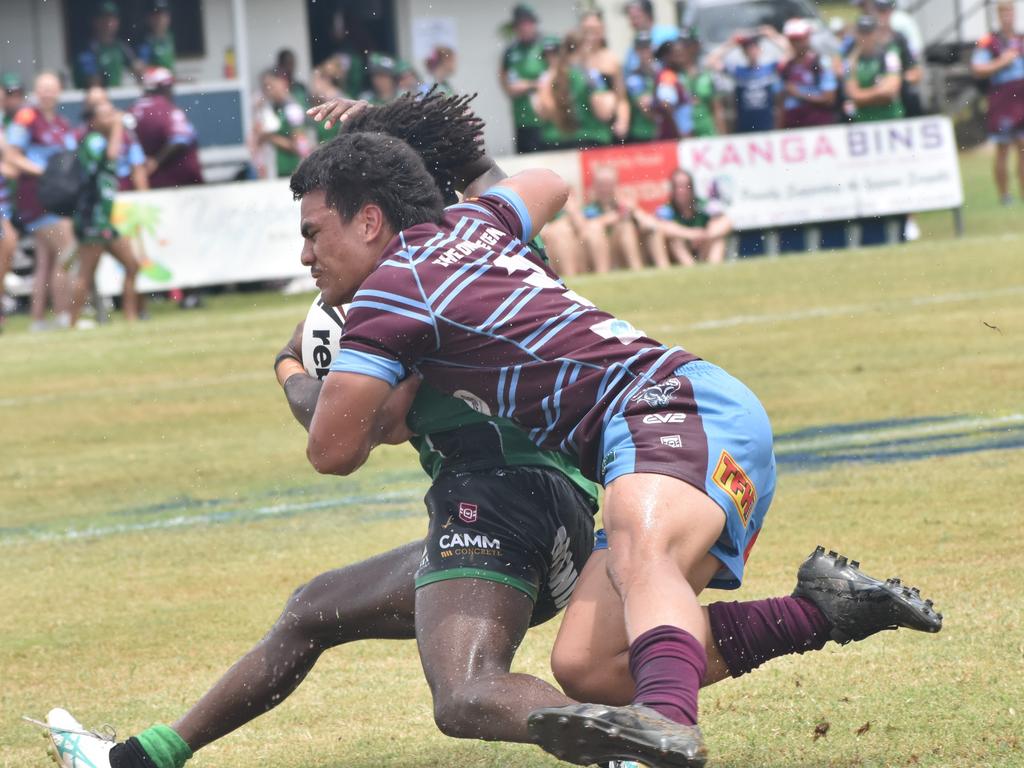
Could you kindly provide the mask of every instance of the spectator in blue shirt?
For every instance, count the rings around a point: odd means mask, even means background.
[[[625,5],[625,10],[634,32],[634,40],[638,35],[650,40],[650,50],[657,51],[663,44],[679,37],[679,29],[673,25],[659,24],[654,24],[654,12],[651,0],[632,0]],[[625,58],[623,69],[626,77],[642,69],[641,56],[634,47],[629,49]]]
[[[781,50],[784,59],[792,57],[792,49],[787,39],[768,25],[760,27],[756,32],[739,32],[708,54],[708,66],[728,75],[735,83],[735,133],[770,131],[781,125],[780,106],[780,95],[783,89],[777,63],[763,61],[761,39],[768,38]],[[742,49],[743,61],[727,60],[728,54],[736,47]]]

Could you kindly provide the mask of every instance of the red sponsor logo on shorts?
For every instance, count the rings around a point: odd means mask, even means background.
[[[748,524],[757,499],[756,488],[745,472],[727,451],[723,450],[713,476],[714,482],[728,494],[733,501],[745,528]]]
[[[478,505],[466,502],[460,502],[458,512],[460,520],[465,523],[470,524],[475,523],[478,518]]]

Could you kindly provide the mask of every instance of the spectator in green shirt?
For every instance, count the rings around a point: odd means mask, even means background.
[[[75,86],[84,89],[96,85],[108,88],[126,85],[126,76],[140,76],[143,66],[135,56],[130,47],[118,37],[120,26],[120,12],[117,4],[108,0],[100,4],[97,14],[93,20],[93,34],[88,47],[77,56],[75,71]]]
[[[2,128],[6,128],[10,124],[18,110],[25,104],[26,96],[24,86],[18,73],[9,72],[4,74],[2,78],[3,92]]]
[[[140,300],[135,285],[138,265],[129,240],[118,232],[112,222],[114,199],[118,189],[117,164],[125,140],[123,115],[107,100],[85,107],[82,116],[88,130],[78,147],[78,158],[88,178],[85,190],[79,198],[73,220],[75,232],[79,245],[76,256],[79,262],[74,288],[71,324],[76,325],[93,286],[94,275],[102,254],[107,251],[122,264],[125,274],[122,300],[125,318],[131,322],[138,318]]]
[[[375,53],[369,57],[369,65],[370,89],[359,97],[373,105],[384,105],[392,102],[399,97],[398,74],[398,64],[394,59],[383,54]]]
[[[537,89],[538,80],[547,67],[543,53],[543,42],[539,30],[538,18],[533,9],[525,5],[517,5],[513,11],[512,24],[516,40],[504,52],[500,77],[502,88],[512,101],[514,121],[516,130],[516,148],[519,153],[536,151],[543,148],[540,119],[532,105],[530,96]]]
[[[169,2],[165,0],[155,0],[151,7],[147,20],[148,32],[138,49],[139,59],[148,67],[162,67],[174,73],[176,65],[176,51],[174,39],[171,29],[171,15]]]
[[[858,122],[894,119],[902,118],[905,113],[901,99],[902,67],[899,51],[894,47],[885,44],[877,18],[866,15],[858,19],[856,43],[847,60],[845,90],[853,121]]]
[[[600,92],[584,67],[582,59],[581,38],[578,32],[572,31],[564,37],[551,77],[543,79],[543,90],[538,95],[538,106],[547,123],[542,136],[543,145],[552,148],[581,148],[611,145],[613,136],[611,126],[597,116],[593,96]]]
[[[267,145],[273,148],[275,177],[289,177],[293,174],[308,150],[308,141],[305,135],[305,112],[291,95],[287,76],[278,70],[273,69],[263,72],[262,85],[265,102],[258,137],[259,143]]]
[[[296,79],[295,72],[297,66],[296,55],[291,49],[280,49],[277,55],[275,68],[286,76],[289,87],[289,91],[293,99],[304,109],[310,106],[308,89],[305,84]]]
[[[726,132],[724,112],[721,100],[717,94],[712,74],[708,70],[701,67],[700,61],[701,45],[696,31],[692,28],[683,28],[680,35],[683,46],[685,61],[684,79],[687,89],[693,100],[692,108],[693,136],[698,137],[714,136]]]
[[[627,74],[625,80],[627,93],[630,101],[630,120],[628,139],[632,142],[652,141],[658,137],[658,125],[654,115],[657,66],[652,47],[652,39],[649,31],[643,30],[638,32],[634,41],[633,51],[635,55],[636,68]]]

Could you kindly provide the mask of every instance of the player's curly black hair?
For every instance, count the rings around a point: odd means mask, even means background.
[[[365,204],[374,203],[380,207],[389,225],[396,232],[420,223],[440,221],[444,203],[440,190],[426,168],[420,155],[401,139],[380,133],[346,132],[318,148],[303,161],[291,178],[290,187],[295,200],[317,191],[324,191],[327,205],[336,210],[344,221],[349,221]]]
[[[344,133],[358,132],[379,132],[402,139],[418,153],[447,201],[454,201],[460,170],[470,166],[484,156],[484,121],[474,114],[469,105],[477,95],[446,95],[435,86],[424,95],[406,94],[388,105],[365,109],[345,122]]]

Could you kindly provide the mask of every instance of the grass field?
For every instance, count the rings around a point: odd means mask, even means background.
[[[901,576],[934,597],[947,622],[940,636],[894,632],[863,643],[774,662],[752,675],[712,687],[702,697],[703,723],[715,764],[721,768],[851,766],[1024,766],[1022,531],[1024,476],[1024,216],[995,206],[983,155],[965,160],[968,238],[950,241],[948,215],[922,216],[927,241],[901,248],[746,261],[712,269],[578,279],[573,287],[664,341],[680,343],[736,373],[760,395],[774,420],[781,475],[778,495],[738,599],[789,593],[799,561],[819,542],[861,559],[869,574]],[[89,333],[28,335],[18,320],[0,340],[0,451],[0,767],[47,766],[40,734],[17,719],[66,705],[88,724],[113,723],[123,735],[175,718],[266,630],[293,587],[318,572],[422,536],[426,522],[420,499],[427,485],[410,449],[381,449],[353,479],[321,478],[305,462],[303,432],[290,419],[269,364],[310,298],[259,294],[217,298],[202,312],[157,311],[153,320],[132,329],[118,323]],[[468,768],[556,765],[535,748],[451,741],[437,733],[413,643],[358,644],[329,653],[295,695],[275,711],[196,756],[197,768],[259,764],[279,768],[464,766]],[[554,624],[529,634],[516,668],[545,676]]]

